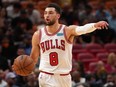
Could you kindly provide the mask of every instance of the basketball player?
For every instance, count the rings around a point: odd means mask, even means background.
[[[70,73],[72,66],[72,50],[73,40],[75,36],[77,36],[95,31],[97,29],[102,29],[107,28],[108,24],[108,23],[104,21],[100,21],[96,23],[93,23],[87,24],[83,26],[77,26],[75,25],[67,26],[59,23],[59,19],[61,14],[61,9],[57,4],[51,3],[45,9],[44,13],[44,17],[46,24],[46,26],[39,30],[35,32],[32,38],[32,48],[30,56],[35,62],[36,64],[38,60],[39,55],[40,57],[40,64],[39,68],[40,72],[39,77],[39,87],[71,87],[71,78]]]

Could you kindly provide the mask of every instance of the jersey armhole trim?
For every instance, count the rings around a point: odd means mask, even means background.
[[[39,29],[39,45],[40,45],[42,34],[41,29]]]
[[[66,25],[63,30],[64,32],[64,36],[67,42],[67,43],[72,44],[74,42],[70,42],[67,37],[66,34]]]

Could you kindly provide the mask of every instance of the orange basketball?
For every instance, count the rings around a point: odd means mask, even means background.
[[[34,62],[32,58],[29,57],[31,56],[25,55],[21,55],[19,56],[14,60],[13,67],[13,71],[17,74],[22,76],[26,76],[30,74],[31,74],[35,67],[35,66]]]

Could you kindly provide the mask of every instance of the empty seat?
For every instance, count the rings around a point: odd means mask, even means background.
[[[79,61],[87,62],[92,61],[96,60],[95,59],[95,56],[91,53],[79,53],[77,56]]]
[[[88,49],[102,49],[103,48],[100,44],[94,43],[89,43],[91,44],[86,44],[85,48],[86,47]]]
[[[82,44],[74,44],[73,47],[73,49],[83,49],[83,48]]]
[[[112,52],[116,53],[116,44],[114,43],[108,43],[104,45],[104,47],[107,51],[111,53]]]
[[[85,48],[90,52],[96,55],[97,53],[102,52],[106,52],[106,49],[103,48],[101,44],[93,43],[89,44],[86,44]]]
[[[77,59],[77,55],[80,53],[83,53],[88,51],[84,48],[83,47],[81,44],[75,44],[74,46],[73,44],[72,55],[73,53],[73,58],[76,59]]]
[[[107,62],[107,60],[109,53],[105,52],[106,53],[97,53],[96,56],[97,58],[105,63]]]

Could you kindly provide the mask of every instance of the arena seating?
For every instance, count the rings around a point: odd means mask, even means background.
[[[90,44],[86,44],[85,48],[90,52],[94,54],[95,55],[100,52],[106,52],[106,48],[105,50],[102,45],[96,43],[92,43]]]
[[[89,64],[92,62],[96,62],[98,59],[91,53],[80,53],[76,56],[78,57],[78,61],[82,62],[84,64],[85,70],[88,70],[89,68]]]
[[[103,45],[95,43],[92,43],[84,45],[84,48],[82,44],[75,44],[73,47],[72,53],[73,55],[73,59],[77,60],[75,61],[79,61],[83,62],[84,65],[87,71],[89,69],[91,65],[89,66],[90,63],[99,61],[100,60],[104,62],[105,63],[107,63],[107,58],[109,54],[109,53],[113,52],[116,53],[116,44],[112,43],[103,44]]]
[[[107,63],[108,53],[109,52],[105,52],[101,53],[97,53],[96,56],[98,59],[99,60],[104,61],[102,62]]]
[[[116,53],[116,44],[114,43],[108,43],[104,45],[104,47],[109,53],[113,52]]]

